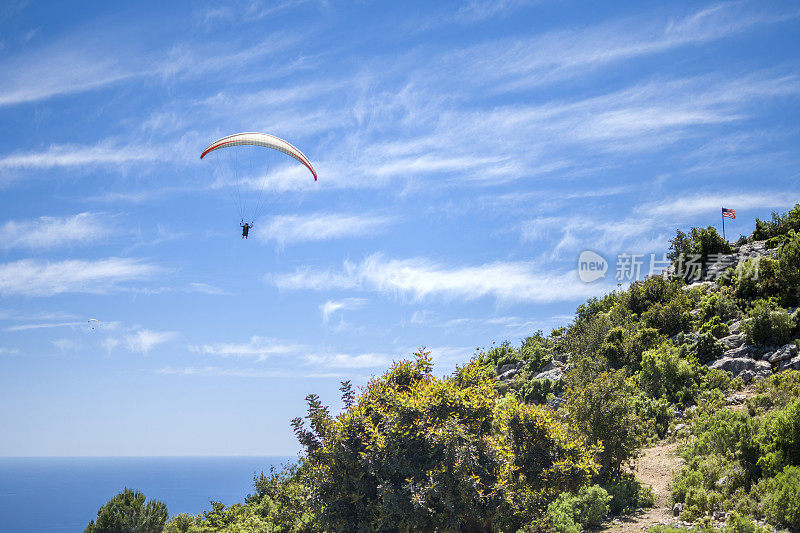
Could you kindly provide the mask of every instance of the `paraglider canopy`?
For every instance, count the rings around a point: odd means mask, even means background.
[[[303,153],[287,141],[270,134],[253,132],[243,132],[223,137],[210,144],[201,154],[201,160],[212,152],[216,153],[209,158],[215,161],[219,182],[232,184],[231,197],[238,209],[242,224],[247,220],[249,228],[263,214],[269,205],[278,201],[278,191],[264,193],[271,188],[267,178],[278,178],[277,184],[287,176],[293,176],[287,183],[304,174],[300,168],[293,164],[286,167],[284,153],[302,164],[310,171],[316,183],[317,172]],[[245,231],[242,238],[248,238]]]
[[[317,178],[317,173],[306,156],[289,142],[269,134],[253,132],[246,132],[230,135],[219,139],[207,147],[202,153],[200,157],[202,159],[209,153],[218,149],[243,145],[260,146],[277,150],[287,154],[305,165],[311,172],[316,182]]]

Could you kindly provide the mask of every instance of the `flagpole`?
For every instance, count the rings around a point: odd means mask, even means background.
[[[725,230],[724,217],[725,219],[724,212],[724,208],[722,208],[722,224],[723,234],[723,238],[727,243],[727,240],[725,236]]]

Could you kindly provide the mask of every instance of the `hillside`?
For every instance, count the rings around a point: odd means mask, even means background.
[[[430,355],[423,349],[355,391],[349,382],[342,383],[343,412],[334,415],[312,394],[307,397],[308,414],[291,422],[303,450],[299,463],[255,479],[254,492],[244,503],[227,507],[216,503],[201,516],[176,515],[166,524],[165,531],[547,531],[574,532],[599,527],[619,532],[652,527],[652,531],[771,531],[777,528],[800,529],[800,275],[800,203],[787,214],[756,222],[755,232],[731,246],[712,228],[678,231],[669,248],[672,265],[664,273],[579,305],[572,322],[547,334],[538,331],[515,346],[507,342],[479,352],[448,377],[435,377]]]

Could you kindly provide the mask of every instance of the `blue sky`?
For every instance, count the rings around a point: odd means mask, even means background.
[[[287,2],[5,2],[0,9],[0,399],[0,455],[292,455],[298,450],[288,420],[305,412],[303,399],[309,392],[338,407],[338,382],[350,378],[358,385],[423,344],[432,350],[441,374],[482,347],[566,324],[578,303],[617,286],[612,274],[594,283],[579,282],[575,266],[581,250],[594,250],[613,262],[617,253],[662,253],[675,229],[719,224],[721,206],[737,209],[737,220],[725,222],[729,238],[751,232],[754,220],[799,202],[800,7],[791,2],[437,2]],[[241,240],[233,185],[224,158],[199,160],[202,149],[221,136],[242,131],[263,131],[288,139],[312,159],[320,181],[288,157],[275,158],[239,184],[269,200],[248,241]]]

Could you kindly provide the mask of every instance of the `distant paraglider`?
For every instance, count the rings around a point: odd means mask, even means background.
[[[101,322],[97,319],[89,319],[88,322],[89,327],[93,330],[100,326]]]
[[[266,175],[279,169],[283,157],[273,151],[288,155],[304,165],[309,170],[315,181],[317,181],[317,173],[307,157],[297,148],[285,140],[265,133],[245,132],[223,137],[214,142],[203,151],[200,158],[222,149],[234,148],[234,150],[223,150],[217,153],[226,153],[225,157],[216,156],[221,174],[232,174],[229,179],[236,188],[232,195],[238,208],[241,219],[242,238],[246,239],[256,220],[263,213],[271,195],[265,195],[263,191],[267,188]],[[249,193],[251,189],[255,198],[251,198]],[[272,150],[263,151],[259,148],[268,148]],[[291,176],[291,169],[287,169],[287,173]]]

